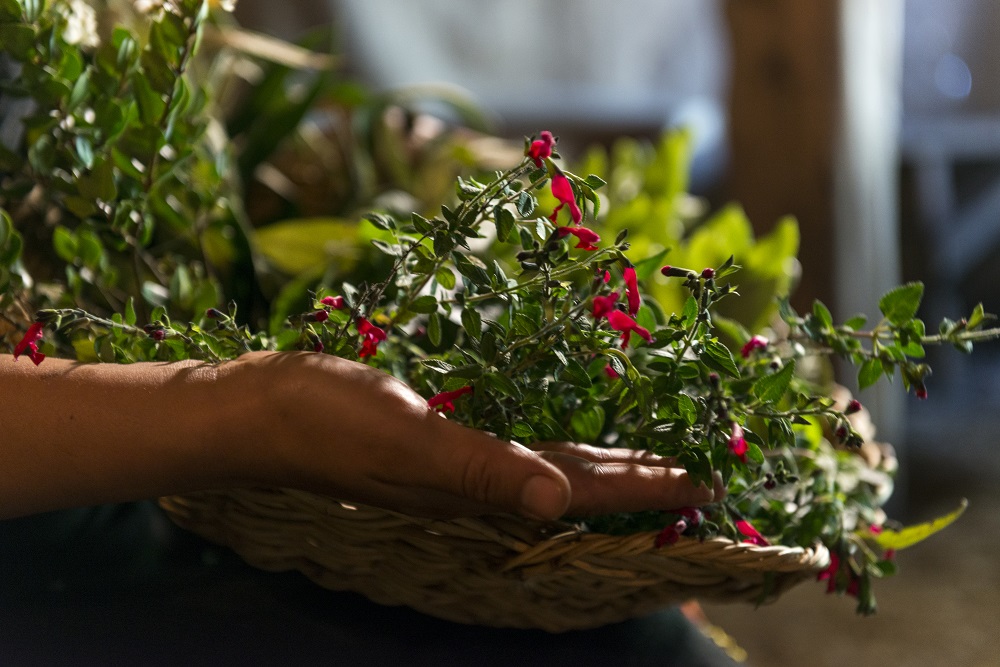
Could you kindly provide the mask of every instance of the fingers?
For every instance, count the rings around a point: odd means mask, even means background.
[[[552,520],[564,515],[569,507],[572,493],[569,480],[557,467],[522,446],[500,440],[481,432],[433,416],[438,425],[436,433],[419,451],[420,462],[412,470],[411,481],[422,487],[451,494],[454,509],[475,508],[485,511],[515,513],[539,519]]]
[[[604,462],[631,463],[650,466],[671,467],[676,467],[676,458],[659,456],[647,450],[636,450],[628,448],[607,448],[571,442],[563,442],[548,441],[532,443],[529,447],[535,451],[554,451],[578,457],[595,463]]]
[[[701,505],[721,499],[725,495],[720,476],[714,475],[713,489],[703,484],[694,485],[686,470],[658,465],[643,465],[627,462],[596,462],[559,452],[543,452],[539,454],[557,467],[566,475],[572,489],[572,497],[568,511],[571,515],[587,515],[648,510],[667,510]]]

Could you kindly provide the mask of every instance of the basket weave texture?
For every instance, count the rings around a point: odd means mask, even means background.
[[[249,564],[268,571],[298,570],[326,589],[356,591],[383,605],[404,605],[433,616],[457,622],[500,627],[537,628],[555,632],[595,627],[636,617],[694,597],[716,601],[770,602],[799,582],[812,578],[830,562],[827,548],[760,547],[719,538],[702,541],[683,537],[673,545],[655,548],[655,531],[616,537],[584,532],[567,523],[531,521],[509,515],[448,520],[418,518],[376,508],[339,502],[327,497],[295,490],[254,488],[217,491],[162,498],[160,504],[176,523],[210,540],[233,549]]]

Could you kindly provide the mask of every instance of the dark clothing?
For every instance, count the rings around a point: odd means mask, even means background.
[[[383,607],[354,594],[329,592],[296,573],[271,574],[247,566],[230,551],[209,544],[173,526],[151,502],[54,513],[0,523],[0,664],[27,667],[38,665],[285,665],[476,665],[482,667],[629,665],[728,665],[732,662],[673,608],[645,618],[591,630],[559,634],[465,626],[428,617],[404,608]]]

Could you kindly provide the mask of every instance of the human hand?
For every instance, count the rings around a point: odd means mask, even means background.
[[[644,509],[666,509],[705,504],[725,495],[718,478],[714,489],[693,485],[685,471],[672,466],[672,461],[645,452],[591,447],[570,443],[537,443],[530,449],[457,424],[429,409],[425,400],[401,382],[374,368],[331,356],[306,353],[261,353],[242,356],[219,376],[222,383],[235,379],[238,387],[267,397],[262,411],[250,400],[239,422],[250,429],[244,437],[258,442],[262,459],[246,459],[249,475],[264,483],[286,485],[413,514],[447,516],[511,512],[542,519]]]

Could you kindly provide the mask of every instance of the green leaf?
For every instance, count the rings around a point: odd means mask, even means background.
[[[865,325],[867,321],[867,316],[860,314],[854,316],[846,321],[843,325],[853,331],[858,331]]]
[[[516,205],[519,215],[523,218],[529,218],[535,208],[536,204],[535,198],[526,192],[521,192],[518,197]]]
[[[779,402],[789,388],[794,372],[795,360],[790,358],[779,371],[759,378],[755,381],[751,389],[752,394],[763,403],[768,404]]]
[[[517,385],[509,378],[504,374],[496,372],[490,372],[485,375],[485,379],[490,385],[503,394],[514,398],[520,400],[523,395]]]
[[[442,336],[441,317],[439,313],[435,311],[429,315],[427,326],[427,336],[432,346],[439,347],[442,340]]]
[[[985,311],[982,303],[980,301],[974,308],[972,313],[968,319],[967,323],[967,327],[970,331],[975,329],[985,320]]]
[[[595,405],[586,409],[573,411],[570,421],[570,427],[576,440],[583,443],[596,443],[603,430],[605,419],[605,412],[600,406]]]
[[[130,326],[135,326],[136,322],[136,314],[133,297],[129,297],[126,303],[124,317],[124,322]]]
[[[828,308],[819,300],[814,301],[812,311],[814,316],[827,328],[832,328],[833,324],[832,316]]]
[[[399,244],[393,244],[377,239],[372,239],[371,243],[384,254],[395,257],[402,257],[405,252],[403,247]]]
[[[704,341],[704,348],[707,356],[703,358],[707,365],[711,366],[716,370],[735,378],[739,378],[740,374],[731,353],[728,348],[714,339]]]
[[[872,540],[884,549],[890,549],[901,550],[917,544],[950,525],[962,515],[968,506],[968,501],[964,498],[957,509],[950,513],[928,522],[906,527],[899,530],[884,529],[877,535],[866,529],[857,532],[861,537]]]
[[[380,230],[389,231],[394,230],[396,226],[394,221],[391,216],[377,213],[370,213],[363,218]],[[416,214],[413,214],[414,217],[420,217]]]
[[[586,389],[591,387],[592,383],[591,379],[585,368],[575,359],[569,358],[562,372],[563,377],[573,385],[579,387]]]
[[[678,412],[681,417],[689,426],[693,425],[697,422],[698,414],[695,404],[692,398],[686,394],[680,393],[677,397],[677,402]]]
[[[479,340],[482,332],[481,314],[473,308],[466,308],[462,310],[461,319],[463,326],[470,337],[475,340]]]
[[[448,372],[448,376],[466,379],[477,379],[483,375],[483,367],[477,364],[472,364],[454,368]]]
[[[67,228],[61,225],[56,227],[53,233],[53,246],[58,256],[64,261],[68,263],[74,263],[78,252],[78,244],[75,234]]]
[[[683,307],[682,315],[684,326],[689,327],[695,323],[698,313],[698,302],[693,296],[689,296],[686,300]]]
[[[435,274],[435,278],[440,286],[445,289],[450,290],[454,288],[456,284],[456,279],[454,274],[450,268],[446,267],[440,267]]]
[[[902,325],[916,316],[923,295],[924,287],[922,283],[916,282],[911,282],[893,289],[882,296],[879,302],[879,308],[885,318],[894,325]]]
[[[859,370],[858,377],[859,388],[864,389],[872,385],[878,381],[884,371],[882,362],[879,359],[873,358],[865,361]]]
[[[511,432],[513,436],[520,439],[531,441],[534,437],[534,431],[530,425],[522,421],[520,421],[513,424]]]
[[[436,311],[438,306],[437,299],[431,295],[422,295],[413,301],[410,305],[410,310],[417,313],[428,314]]]
[[[495,208],[495,219],[497,231],[497,239],[501,242],[506,242],[514,228],[516,223],[516,219],[512,212],[501,206]]]
[[[636,272],[637,279],[641,281],[646,279],[655,274],[658,269],[662,266],[664,260],[671,250],[667,248],[653,255],[636,262],[634,267]]]
[[[422,365],[436,372],[446,374],[455,369],[455,366],[439,359],[425,359],[420,361]]]

